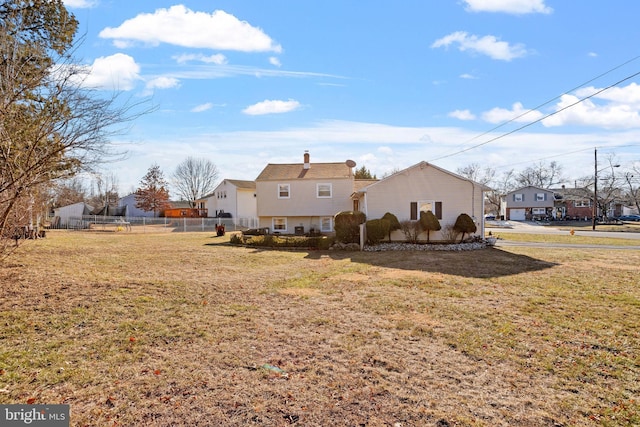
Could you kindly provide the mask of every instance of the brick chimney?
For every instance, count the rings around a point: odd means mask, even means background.
[[[310,169],[310,156],[308,150],[305,150],[304,155],[304,163],[303,168],[306,169]]]

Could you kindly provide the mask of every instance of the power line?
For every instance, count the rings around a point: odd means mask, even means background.
[[[568,105],[556,111],[543,116],[535,120],[508,132],[462,150],[430,160],[431,162],[454,156],[488,144],[497,140],[503,138],[542,121],[548,118],[566,110],[595,96],[618,85],[639,75],[640,75],[640,71],[635,73],[589,95],[579,99],[575,102]],[[508,122],[503,123],[500,127],[517,119],[517,117]],[[522,117],[523,115],[528,114],[531,110],[522,114],[518,117]],[[489,131],[482,134],[484,135],[491,131]]]

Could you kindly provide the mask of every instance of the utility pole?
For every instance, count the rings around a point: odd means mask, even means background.
[[[595,231],[596,229],[597,204],[597,185],[598,179],[597,175],[598,171],[597,164],[597,148],[594,148],[594,202],[592,212],[592,230]]]

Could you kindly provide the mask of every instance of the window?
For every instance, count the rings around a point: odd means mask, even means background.
[[[578,201],[574,201],[574,207],[590,207],[591,205],[591,201],[589,200],[580,200]]]
[[[546,199],[546,193],[535,193],[536,201],[545,201]]]
[[[532,208],[532,214],[535,215],[545,215],[546,213],[546,209],[544,208]]]
[[[286,232],[287,230],[287,219],[285,218],[273,218],[272,221],[272,228],[274,232]]]
[[[328,183],[319,183],[316,185],[317,189],[317,198],[331,198],[332,196],[332,184]]]
[[[286,199],[290,198],[290,185],[288,184],[278,184],[278,198],[281,199]]]
[[[410,220],[419,220],[419,212],[432,211],[438,219],[442,219],[442,202],[438,201],[421,201],[417,202],[411,202],[410,211]]]
[[[524,200],[524,194],[520,193],[518,193],[513,195],[513,201],[518,202],[523,202]]]
[[[324,217],[320,218],[320,231],[325,232],[331,232],[333,228],[332,225],[332,217]]]

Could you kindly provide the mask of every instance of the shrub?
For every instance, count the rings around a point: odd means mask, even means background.
[[[466,213],[463,213],[458,216],[454,225],[454,229],[462,234],[460,242],[464,241],[465,234],[471,234],[476,232],[477,227],[472,218]]]
[[[373,245],[377,244],[381,241],[389,234],[390,222],[385,219],[374,219],[366,222],[366,231],[367,243]]]
[[[241,234],[232,234],[230,237],[230,243],[233,244],[244,244],[244,240]]]
[[[459,234],[461,234],[454,228],[454,224],[447,224],[442,230],[442,235],[445,241],[449,243],[455,243]]]
[[[398,219],[394,214],[388,212],[383,215],[382,219],[387,220],[388,220],[390,224],[389,229],[388,235],[388,239],[391,240],[391,235],[390,237],[391,232],[397,230],[401,229],[401,227],[400,223]]]
[[[343,211],[335,215],[334,220],[334,225],[337,241],[345,243],[359,243],[359,225],[366,221],[366,216],[363,212],[355,211]]]
[[[421,228],[427,232],[427,242],[431,241],[430,240],[430,231],[438,231],[442,228],[440,223],[436,216],[435,216],[431,210],[426,211],[428,212],[420,212],[420,222]]]
[[[401,229],[405,236],[407,242],[412,243],[417,243],[419,235],[422,230],[421,229],[420,222],[418,221],[405,220],[405,221],[400,222]]]

